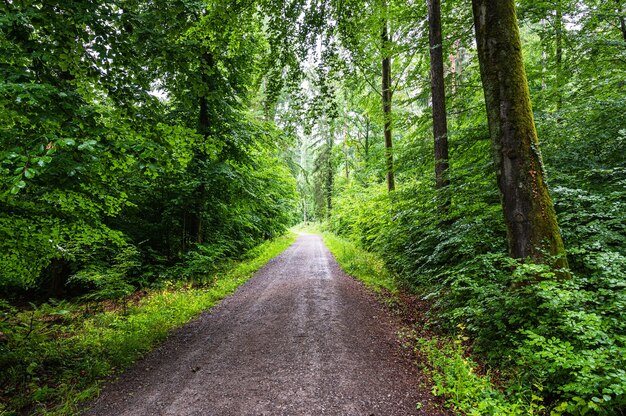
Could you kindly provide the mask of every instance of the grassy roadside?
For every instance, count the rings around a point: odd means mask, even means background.
[[[218,273],[210,286],[197,288],[184,283],[172,283],[164,289],[149,292],[124,312],[118,309],[88,315],[81,311],[82,305],[67,303],[49,305],[3,317],[6,342],[0,343],[0,416],[23,414],[72,415],[77,413],[79,404],[97,395],[103,380],[127,367],[167,337],[169,331],[186,323],[201,312],[210,308],[250,278],[258,269],[293,243],[296,235],[290,234],[260,245],[246,254],[243,260],[224,273]]]
[[[380,258],[373,254],[361,249],[351,242],[327,231],[322,234],[324,242],[340,265],[343,271],[361,281],[371,290],[378,294],[386,292],[385,297],[395,298],[399,291],[399,285],[394,279],[392,274],[386,269],[384,262]]]
[[[466,339],[461,334],[455,338],[438,335],[425,331],[421,323],[423,319],[410,318],[406,320],[419,323],[407,323],[398,334],[405,348],[412,350],[424,364],[423,370],[430,376],[433,384],[432,393],[443,398],[448,406],[456,413],[472,415],[529,415],[540,414],[543,409],[540,398],[527,391],[519,397],[525,397],[511,402],[491,381],[489,375],[481,375],[479,366],[469,357],[465,343]],[[379,257],[360,248],[350,241],[329,232],[323,232],[323,240],[345,272],[359,280],[378,295],[382,302],[391,307],[394,311],[404,315],[402,310],[410,296],[405,296],[400,284],[386,268],[383,261]],[[416,304],[408,303],[408,307],[412,307]],[[408,311],[408,314],[415,314],[415,311]]]

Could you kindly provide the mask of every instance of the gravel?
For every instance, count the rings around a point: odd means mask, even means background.
[[[105,386],[99,398],[88,406],[83,415],[141,416],[146,415],[433,415],[448,414],[437,406],[422,375],[408,355],[402,352],[395,335],[398,323],[361,284],[343,273],[318,235],[301,235],[289,249],[271,261],[235,293],[173,334],[160,346],[113,382]]]

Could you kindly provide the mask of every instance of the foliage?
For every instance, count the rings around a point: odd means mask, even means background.
[[[0,75],[0,292],[17,298],[27,292],[40,296],[90,295],[94,298],[120,295],[158,278],[157,267],[183,260],[201,267],[191,250],[204,244],[226,256],[236,256],[264,239],[279,235],[292,223],[296,185],[281,154],[287,136],[272,123],[260,118],[251,107],[260,87],[269,46],[256,6],[246,1],[233,10],[218,2],[127,1],[97,5],[80,0],[71,2],[5,3],[0,21],[0,44],[3,50]],[[121,255],[134,251],[141,268],[130,273],[115,271]]]
[[[214,305],[251,277],[261,266],[288,247],[295,240],[292,234],[262,244],[247,252],[243,261],[237,264],[228,263],[218,270],[206,271],[204,281],[211,283],[200,287],[176,281],[164,282],[163,288],[149,291],[125,310],[115,308],[84,314],[80,309],[90,305],[65,301],[50,301],[39,306],[32,304],[29,310],[19,310],[4,302],[0,302],[0,331],[6,335],[8,341],[0,344],[0,396],[7,407],[3,411],[27,411],[32,414],[54,414],[65,415],[76,414],[80,402],[93,397],[106,377],[124,369],[166,337],[170,330],[185,323],[202,311]]]
[[[91,306],[108,302],[127,304],[137,289],[166,287],[172,280],[211,285],[216,264],[230,261],[260,242],[281,234],[300,217],[305,221],[326,219],[326,226],[340,237],[324,237],[346,269],[383,291],[405,284],[433,302],[430,327],[453,333],[460,323],[485,365],[499,368],[506,389],[500,394],[469,374],[455,344],[432,358],[442,370],[463,374],[468,401],[459,397],[454,404],[470,408],[537,410],[542,405],[555,414],[619,413],[626,407],[623,381],[624,355],[625,218],[626,92],[625,10],[612,1],[517,1],[524,57],[540,146],[571,269],[568,273],[540,264],[510,259],[489,142],[469,1],[443,2],[442,16],[450,153],[449,187],[435,191],[429,80],[425,2],[307,1],[124,0],[99,4],[86,0],[34,2],[3,2],[0,22],[0,293],[9,300],[34,306],[18,309],[1,300],[6,318],[1,331],[13,331],[26,343],[39,339],[67,343],[55,330],[82,331],[80,313],[67,299],[79,296]],[[397,191],[384,190],[385,154],[380,86],[381,57],[392,56],[394,157]],[[45,370],[34,358],[9,375],[32,393],[29,403],[69,391],[80,375],[38,391]],[[390,42],[381,43],[382,21],[390,22]],[[38,355],[65,362],[52,346]],[[85,373],[105,374],[109,367],[95,363]],[[383,265],[363,249],[381,258],[391,273],[378,280]],[[454,394],[453,383],[441,379],[439,390]],[[60,299],[58,307],[40,303],[51,296]],[[97,331],[82,341],[100,343]],[[437,206],[442,199],[452,201],[443,211]],[[194,307],[211,303],[200,295]]]
[[[477,374],[478,365],[465,355],[461,337],[454,340],[417,338],[410,334],[403,334],[405,341],[411,345],[418,353],[426,356],[430,367],[428,371],[434,382],[433,391],[435,395],[447,397],[446,403],[456,410],[468,415],[532,415],[541,414],[545,407],[541,404],[542,398],[531,391],[524,392],[526,396],[516,397],[510,400],[500,391],[494,388],[489,376]]]
[[[359,248],[353,243],[328,232],[323,232],[323,238],[324,242],[340,265],[343,271],[363,282],[369,288],[376,292],[384,291],[389,294],[394,294],[398,291],[397,284],[392,275],[387,270],[380,258]]]

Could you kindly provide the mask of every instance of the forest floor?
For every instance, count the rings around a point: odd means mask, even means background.
[[[401,349],[396,332],[401,323],[362,284],[343,273],[318,235],[301,235],[295,243],[282,254],[272,260],[234,294],[170,336],[168,340],[116,380],[105,386],[99,398],[87,406],[86,415],[346,415],[447,415],[430,392],[426,378],[416,367],[413,357]]]

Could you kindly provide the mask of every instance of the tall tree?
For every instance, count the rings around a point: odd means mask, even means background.
[[[626,41],[626,15],[625,17],[626,10],[624,10],[624,6],[622,4],[622,10],[618,10],[618,16],[620,24],[620,27],[624,41],[625,43]],[[621,0],[615,0],[618,5],[621,3]]]
[[[392,129],[391,111],[392,101],[391,67],[390,44],[391,39],[389,31],[389,20],[387,14],[387,7],[386,0],[383,0],[383,16],[381,20],[382,26],[381,36],[382,46],[382,101],[384,120],[385,164],[386,162],[386,175],[388,191],[395,191],[395,184],[393,160]]]
[[[531,258],[535,261],[543,262],[546,255],[560,255],[557,266],[562,267],[567,266],[563,244],[547,185],[531,106],[528,85],[523,60],[514,0],[472,0],[478,54],[497,178],[507,228],[509,252],[515,258]]]
[[[563,9],[561,0],[557,0],[555,7],[555,20],[554,24],[555,28],[555,60],[556,82],[556,110],[561,110],[563,102],[562,82],[563,78],[562,70],[563,50]]]
[[[434,142],[436,189],[442,189],[448,185],[447,171],[449,167],[448,161],[447,120],[445,98],[444,75],[441,20],[441,0],[428,0],[428,11],[430,54],[431,89],[432,99],[432,110]],[[440,201],[440,210],[446,211],[450,203],[447,197]]]

